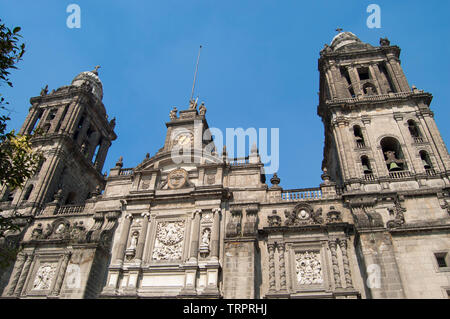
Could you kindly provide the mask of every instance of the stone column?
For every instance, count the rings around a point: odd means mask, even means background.
[[[337,288],[342,288],[338,262],[336,248],[337,248],[337,244],[335,239],[333,239],[328,242],[332,258],[332,264],[335,286]]]
[[[388,55],[388,63],[392,68],[397,78],[398,83],[401,89],[401,91],[406,92],[410,92],[411,90],[406,77],[402,69],[398,59],[396,56],[392,55]]]
[[[211,238],[211,254],[212,258],[218,260],[219,254],[219,245],[220,225],[220,215],[221,209],[219,208],[214,208],[212,211],[214,215],[213,218],[213,222]]]
[[[341,249],[343,262],[344,271],[346,284],[346,288],[353,288],[351,273],[347,251],[347,239],[340,239],[339,241],[339,245]]]
[[[135,257],[136,261],[141,262],[143,254],[145,243],[148,227],[150,217],[150,213],[149,212],[145,212],[140,215],[144,218],[143,219],[142,226],[140,231],[136,250],[136,254]]]
[[[363,91],[361,90],[359,76],[358,72],[356,68],[352,66],[349,66],[348,69],[349,76],[351,80],[352,87],[356,97],[360,95],[363,95]]]
[[[386,65],[386,69],[394,87],[397,93],[402,91],[401,88],[398,78],[389,60],[385,65]]]
[[[279,254],[280,266],[280,287],[283,291],[287,290],[286,283],[286,276],[285,257],[285,245],[286,244],[282,243],[278,245]]]
[[[18,297],[20,296],[30,269],[30,267],[34,258],[34,254],[32,252],[31,254],[27,254],[27,258],[26,259],[25,264],[22,271],[20,276],[16,287],[14,291],[14,296]]]
[[[27,256],[23,253],[19,253],[14,267],[12,272],[11,279],[8,290],[6,295],[8,296],[12,296],[16,287],[17,284],[20,276]]]
[[[97,155],[97,158],[95,159],[95,163],[94,165],[96,169],[97,169],[100,173],[102,169],[105,161],[108,150],[111,144],[106,138],[104,138],[101,143],[101,145]]]
[[[66,253],[62,255],[62,259],[58,273],[56,281],[50,295],[54,296],[58,296],[61,290],[61,289],[65,275],[69,260],[70,260],[71,253]]]
[[[25,121],[19,132],[20,135],[28,134],[31,133],[31,125],[36,122],[40,111],[38,107],[34,106],[32,106],[27,116]]]
[[[352,178],[354,176],[354,172],[350,163],[352,158],[351,156],[353,151],[351,147],[352,147],[353,143],[347,141],[345,137],[348,132],[346,132],[347,125],[345,119],[338,119],[335,126],[334,125],[334,130],[336,134],[336,139],[338,142],[338,154],[342,162],[341,165],[343,172],[343,176],[344,180]],[[346,148],[349,147],[349,149]]]
[[[121,265],[123,262],[124,255],[128,238],[128,236],[131,224],[131,220],[133,219],[132,214],[127,214],[124,219],[121,233],[119,241],[117,244],[116,248],[115,257],[115,263]]]
[[[198,256],[199,236],[199,229],[200,219],[201,209],[197,209],[193,214],[193,224],[191,245],[190,254],[190,261],[196,262]]]
[[[376,64],[370,64],[368,68],[369,68],[369,71],[372,76],[372,79],[374,79],[374,85],[376,86],[377,90],[377,94],[383,94],[383,84],[382,84],[380,75],[378,67]]]
[[[267,245],[269,256],[269,292],[273,292],[276,290],[275,281],[275,265],[274,258],[275,244],[271,243],[268,243]]]
[[[434,119],[433,118],[433,112],[429,111],[429,112],[422,111],[423,122],[424,121],[426,125],[425,126],[429,131],[431,135],[430,143],[432,147],[437,149],[435,156],[438,163],[441,162],[443,166],[442,170],[446,171],[450,170],[450,158],[448,150],[444,142]]]

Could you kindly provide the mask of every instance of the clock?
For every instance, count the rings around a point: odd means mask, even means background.
[[[174,146],[186,146],[191,144],[193,140],[192,134],[188,133],[182,133],[184,134],[180,134],[174,138],[173,143]]]

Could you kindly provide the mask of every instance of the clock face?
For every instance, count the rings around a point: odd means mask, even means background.
[[[176,137],[175,137],[174,141],[174,145],[184,146],[188,145],[192,143],[192,134],[187,133],[185,134],[181,134]]]

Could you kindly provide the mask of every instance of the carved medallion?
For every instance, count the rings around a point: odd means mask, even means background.
[[[321,284],[323,283],[322,270],[319,251],[304,251],[295,253],[297,281],[299,285],[308,285]]]
[[[171,222],[165,221],[167,222],[159,222],[157,226],[155,245],[152,257],[154,261],[155,260],[180,260],[182,256],[182,248],[183,248],[185,221],[175,221]]]
[[[33,283],[33,290],[46,290],[50,289],[51,283],[56,271],[56,265],[54,264],[46,263],[42,265],[41,265],[38,270],[36,274],[36,276]]]
[[[188,175],[187,171],[183,169],[176,169],[169,173],[168,178],[168,187],[171,189],[177,189],[181,188],[185,185],[187,181]]]

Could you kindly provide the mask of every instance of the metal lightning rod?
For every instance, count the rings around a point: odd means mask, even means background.
[[[191,101],[193,100],[194,91],[196,82],[197,72],[198,74],[198,69],[200,54],[202,47],[202,45],[201,44],[199,50],[198,54],[196,66],[196,70],[194,76],[192,91],[191,96],[190,102]]]

